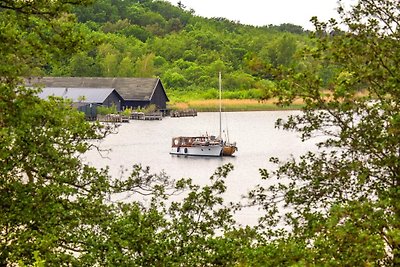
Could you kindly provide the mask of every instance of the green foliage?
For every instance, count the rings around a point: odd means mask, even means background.
[[[400,115],[398,30],[399,4],[392,1],[362,1],[344,16],[349,32],[343,33],[333,20],[329,25],[314,20],[317,31],[313,37],[314,46],[306,48],[300,62],[293,62],[298,43],[308,43],[293,25],[283,25],[280,30],[273,27],[258,28],[240,25],[223,19],[204,19],[195,17],[181,6],[174,8],[162,1],[97,1],[95,5],[74,9],[80,20],[87,22],[86,26],[77,24],[68,12],[72,4],[86,4],[86,1],[35,1],[31,3],[5,0],[0,5],[0,61],[0,265],[67,266],[355,266],[363,265],[394,266],[400,265],[399,148]],[[45,73],[101,75],[131,75],[133,70],[148,75],[160,74],[175,95],[187,91],[197,97],[217,97],[217,71],[224,71],[224,97],[243,97],[251,93],[256,97],[267,98],[274,92],[283,106],[300,97],[306,102],[303,112],[277,124],[285,129],[299,131],[304,141],[317,134],[326,136],[318,145],[324,151],[310,152],[297,159],[281,162],[273,157],[270,161],[281,164],[273,171],[260,169],[261,177],[272,182],[269,188],[257,187],[249,196],[252,203],[266,209],[257,228],[238,228],[232,216],[237,207],[225,204],[223,197],[226,190],[225,179],[234,166],[230,164],[221,166],[204,186],[194,185],[190,179],[172,180],[165,173],[151,174],[149,169],[135,164],[128,175],[116,178],[110,177],[107,169],[96,169],[82,161],[81,155],[95,146],[96,142],[114,130],[109,126],[86,122],[82,114],[71,108],[71,104],[57,97],[44,101],[37,97],[38,90],[24,87],[20,77]],[[131,202],[110,201],[117,193],[135,197]],[[150,196],[150,201],[144,204],[140,201],[142,195]],[[264,81],[263,77],[274,77],[278,82]],[[181,195],[170,198],[175,192]]]
[[[2,144],[0,151],[0,167],[1,192],[0,197],[2,215],[0,219],[1,235],[0,245],[1,249],[0,260],[1,264],[16,262],[20,260],[27,264],[33,263],[32,254],[36,250],[47,264],[53,264],[72,261],[68,248],[79,248],[78,240],[94,231],[90,222],[95,213],[92,209],[104,195],[98,186],[101,181],[105,181],[106,176],[88,166],[83,165],[74,154],[86,152],[91,145],[88,139],[97,139],[102,136],[101,129],[97,124],[89,125],[84,119],[83,115],[77,111],[71,109],[70,104],[56,98],[44,102],[35,96],[35,92],[13,85],[2,83],[0,89],[4,97],[1,103],[3,110],[1,121],[0,140]],[[108,207],[100,205],[98,208],[103,209]],[[77,224],[81,221],[82,225]]]
[[[272,65],[277,68],[281,65],[295,64],[293,58],[299,44],[305,45],[307,41],[306,36],[299,26],[287,24],[276,27],[271,26],[261,28],[246,26],[220,18],[208,19],[193,16],[192,11],[187,11],[183,8],[173,6],[166,2],[160,1],[122,1],[100,0],[90,6],[74,9],[80,22],[95,30],[97,34],[106,34],[102,44],[97,46],[96,51],[84,51],[84,56],[79,56],[66,63],[69,67],[65,68],[61,75],[70,76],[92,76],[127,77],[135,76],[140,77],[160,77],[167,88],[186,90],[186,91],[213,88],[217,81],[218,72],[223,72],[226,79],[226,89],[239,90],[249,90],[254,88],[254,84],[265,78],[272,78],[267,66]],[[157,59],[163,59],[162,63]]]
[[[172,88],[184,88],[188,83],[188,82],[183,75],[182,75],[177,72],[175,72],[172,70],[164,73],[163,78],[163,84],[165,84],[165,86]]]
[[[400,264],[399,242],[400,212],[398,201],[399,197],[400,174],[398,121],[400,108],[399,74],[396,70],[400,67],[399,36],[396,26],[399,22],[399,3],[392,1],[361,1],[348,12],[341,8],[345,26],[333,22],[323,23],[313,19],[317,30],[314,35],[316,48],[304,50],[302,67],[298,69],[282,69],[277,75],[282,78],[275,92],[282,105],[290,104],[297,98],[302,98],[306,104],[301,114],[292,116],[286,121],[278,121],[277,126],[284,129],[298,131],[304,141],[322,135],[316,152],[309,152],[298,159],[282,162],[275,158],[270,161],[280,164],[276,171],[261,170],[264,179],[268,179],[273,185],[267,188],[260,186],[250,193],[250,198],[266,210],[262,225],[270,238],[281,228],[283,235],[277,235],[277,240],[291,239],[302,246],[297,248],[305,254],[299,258],[304,266],[396,266]],[[326,74],[320,70],[322,66],[333,66],[329,83],[322,77]],[[341,27],[348,28],[350,32],[342,33]],[[289,260],[295,260],[297,253]],[[325,90],[328,83],[330,90]]]
[[[276,26],[272,25],[269,26],[270,29],[275,29],[278,31],[284,32],[288,32],[296,34],[300,34],[304,32],[304,30],[301,26],[292,24],[290,23],[284,23]]]
[[[82,52],[80,53],[75,55],[71,58],[69,67],[71,68],[70,72],[73,77],[88,77],[95,76],[100,74],[100,70],[98,65],[95,64],[95,60],[87,54],[86,54]],[[54,72],[53,70],[53,74],[58,74]]]
[[[267,48],[265,53],[269,63],[276,67],[280,66],[284,66],[288,67],[292,63],[293,57],[296,51],[296,40],[290,35],[283,35],[283,36],[276,40],[272,45]]]
[[[132,114],[133,110],[131,108],[127,108],[125,109],[120,113],[125,116],[130,116]]]
[[[155,55],[153,54],[147,54],[149,55],[145,55],[141,58],[139,58],[136,62],[136,67],[135,76],[138,77],[146,77],[150,78],[154,76],[154,71],[155,73],[154,67],[154,63]]]
[[[45,265],[45,261],[41,259],[38,252],[36,251],[34,252],[33,253],[33,257],[35,261],[32,265],[30,265],[28,266],[35,267],[44,267]],[[19,261],[18,264],[19,267],[28,267],[21,261]]]
[[[113,105],[109,107],[107,106],[98,106],[97,105],[96,110],[99,115],[101,115],[116,114],[117,112],[116,106],[114,105]]]
[[[144,107],[140,107],[135,110],[135,111],[139,112],[148,113],[152,113],[157,111],[157,106],[155,104],[152,104],[148,105]]]
[[[132,266],[155,265],[206,265],[233,264],[239,243],[232,241],[232,245],[226,249],[221,249],[224,237],[216,237],[217,232],[233,230],[232,208],[224,205],[222,197],[226,189],[224,180],[233,167],[229,164],[222,167],[210,178],[210,184],[203,187],[195,185],[189,180],[174,181],[164,174],[150,174],[149,169],[134,165],[130,175],[114,179],[109,176],[107,169],[97,170],[81,161],[80,155],[93,146],[92,140],[101,138],[112,129],[85,121],[82,114],[71,108],[69,103],[59,98],[52,98],[48,101],[39,100],[34,90],[3,84],[1,88],[4,97],[0,103],[4,109],[1,118],[0,140],[2,144],[0,151],[0,195],[1,215],[0,264],[5,265],[19,262],[23,265],[77,265],[128,265]],[[140,199],[141,195],[151,196],[151,203],[145,204],[138,201],[128,203],[108,201],[115,194],[130,194]],[[168,199],[172,192],[185,192],[181,200],[174,202]]]
[[[17,1],[3,1],[1,5],[0,30],[0,39],[3,41],[0,49],[0,77],[38,75],[44,72],[41,68],[48,65],[72,51],[77,47],[85,47],[87,39],[81,27],[75,24],[73,16],[63,13],[69,9],[69,5],[64,4],[60,5],[53,3],[48,4],[43,2],[37,3],[35,8],[31,10],[30,5],[21,4]],[[57,13],[62,14],[62,16],[52,16]],[[26,28],[31,29],[26,32]]]

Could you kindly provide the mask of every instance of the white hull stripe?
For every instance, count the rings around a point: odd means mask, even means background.
[[[173,147],[170,152],[170,154],[179,155],[200,156],[221,156],[222,152],[222,146],[200,146],[198,147]]]

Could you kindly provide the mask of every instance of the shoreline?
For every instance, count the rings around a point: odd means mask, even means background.
[[[295,101],[292,105],[285,107],[278,106],[275,99],[260,101],[253,99],[223,99],[221,103],[222,111],[227,112],[250,111],[267,111],[290,110],[299,110],[303,107],[303,103],[300,101]],[[193,109],[199,112],[219,112],[219,100],[215,99],[210,99],[208,100],[193,100],[185,102],[175,102],[171,101],[169,105],[169,109],[174,110],[182,110]]]

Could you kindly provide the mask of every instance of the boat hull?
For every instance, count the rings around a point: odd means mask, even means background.
[[[210,146],[202,146],[182,147],[172,147],[170,153],[171,154],[175,155],[196,156],[203,156],[218,157],[222,156],[222,152],[223,148],[222,145],[214,145]]]
[[[233,154],[237,151],[237,147],[232,145],[224,145],[223,150],[223,156],[233,156]]]

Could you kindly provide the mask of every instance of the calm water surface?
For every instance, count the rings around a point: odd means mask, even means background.
[[[222,114],[224,128],[229,128],[230,141],[236,141],[239,151],[235,153],[235,157],[211,158],[174,156],[169,154],[172,136],[209,134],[218,135],[219,129],[219,113],[208,112],[204,113],[199,113],[197,117],[175,118],[167,117],[160,121],[133,121],[121,125],[117,134],[110,135],[99,144],[102,149],[110,149],[110,153],[103,153],[104,158],[96,151],[91,151],[86,154],[86,160],[97,167],[109,166],[111,174],[115,177],[121,176],[121,167],[129,169],[133,164],[141,164],[150,167],[152,173],[158,173],[164,170],[172,179],[187,178],[192,178],[195,183],[203,185],[209,183],[209,178],[219,166],[230,162],[234,165],[234,169],[229,175],[226,182],[228,189],[226,196],[226,201],[239,201],[242,195],[246,194],[256,184],[264,183],[259,173],[259,168],[275,168],[267,161],[271,157],[278,157],[283,160],[292,156],[296,157],[309,150],[315,150],[314,142],[301,142],[297,133],[276,129],[275,122],[278,118],[284,118],[298,111],[268,111],[264,112],[235,112]],[[258,215],[257,210],[243,210],[237,217],[238,222],[242,224],[254,224]]]

